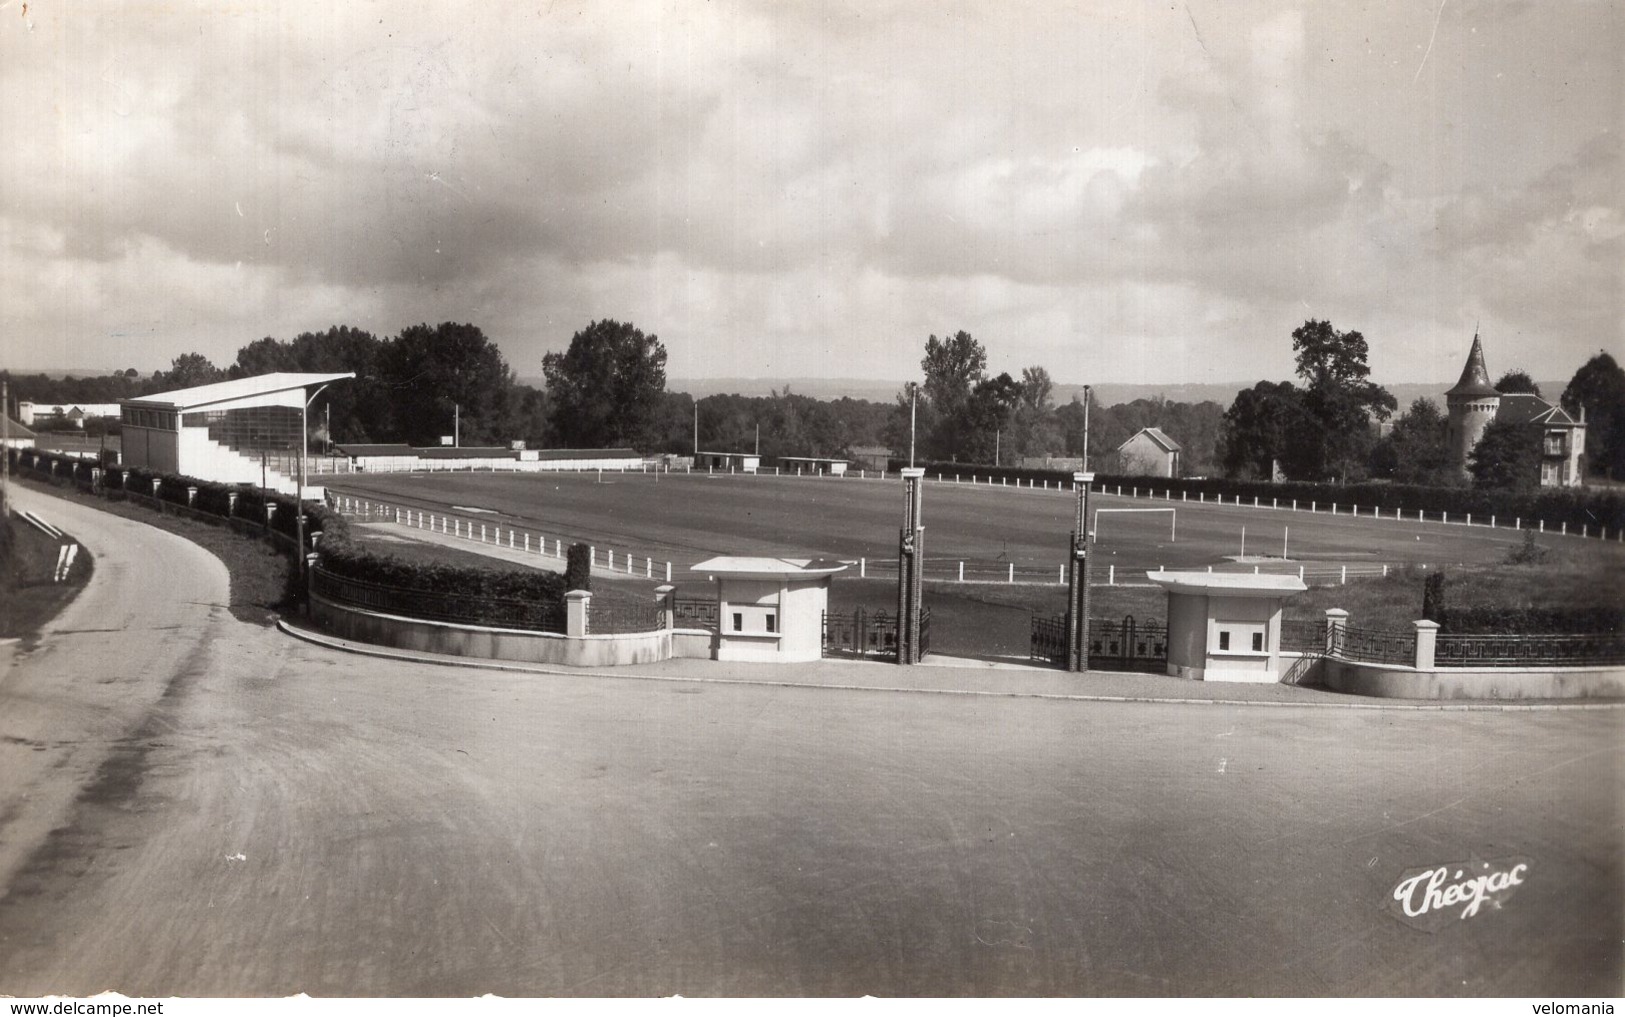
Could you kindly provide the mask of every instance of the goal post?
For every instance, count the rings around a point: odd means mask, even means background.
[[[1095,539],[1099,540],[1100,526],[1100,515],[1109,513],[1114,514],[1131,513],[1135,514],[1152,513],[1167,513],[1170,517],[1170,542],[1177,542],[1177,510],[1172,507],[1160,507],[1158,508],[1096,508],[1094,515],[1093,529]]]

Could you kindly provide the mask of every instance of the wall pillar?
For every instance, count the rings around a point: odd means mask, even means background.
[[[675,629],[675,585],[666,584],[657,587],[655,592],[661,605],[662,621],[662,627],[667,630]]]
[[[1074,526],[1070,539],[1070,554],[1068,562],[1067,655],[1067,670],[1074,672],[1088,672],[1090,595],[1089,584],[1090,572],[1089,553],[1090,535],[1088,529],[1088,496],[1095,474],[1080,472],[1073,475],[1077,496]]]
[[[195,486],[189,486],[186,488],[187,502],[187,507],[190,509],[195,508],[196,497],[198,490]]]
[[[1430,620],[1418,620],[1413,623],[1416,631],[1414,666],[1419,670],[1431,670],[1435,665],[1436,644],[1437,634],[1440,628],[1439,624]]]
[[[1328,654],[1336,656],[1341,654],[1344,643],[1343,636],[1349,614],[1346,610],[1339,608],[1326,609],[1325,649]]]
[[[589,591],[581,590],[573,590],[565,593],[566,609],[566,634],[571,637],[581,637],[587,635],[591,595]]]
[[[905,485],[905,503],[904,524],[900,531],[899,560],[897,663],[911,665],[919,662],[924,656],[921,640],[923,549],[922,494],[924,469],[912,467],[901,470]]]

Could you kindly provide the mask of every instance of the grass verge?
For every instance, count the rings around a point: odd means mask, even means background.
[[[26,642],[37,638],[39,631],[60,612],[85,585],[93,573],[93,557],[81,547],[65,579],[61,583],[55,580],[60,547],[66,542],[54,539],[17,516],[0,519],[0,638],[20,638]]]
[[[288,558],[270,544],[256,537],[238,533],[222,521],[218,524],[159,512],[133,501],[113,501],[89,494],[71,485],[58,486],[30,478],[13,477],[64,499],[77,501],[102,511],[144,523],[191,540],[220,559],[227,568],[230,579],[229,608],[234,617],[249,623],[270,626],[285,607],[293,568]]]

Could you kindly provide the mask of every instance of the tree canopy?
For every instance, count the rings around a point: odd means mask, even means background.
[[[554,432],[565,445],[587,448],[650,445],[656,438],[654,424],[659,414],[666,381],[667,352],[656,336],[646,335],[632,324],[605,319],[592,322],[574,335],[566,352],[546,354],[542,363],[551,405],[550,416]]]
[[[1497,419],[1488,425],[1467,460],[1475,488],[1518,490],[1533,488],[1540,484],[1541,444],[1541,430],[1524,423]]]
[[[1437,486],[1448,486],[1460,483],[1460,476],[1447,441],[1447,419],[1435,402],[1420,397],[1397,418],[1391,431],[1377,442],[1370,455],[1373,475],[1400,483]]]
[[[1299,468],[1301,479],[1359,479],[1373,441],[1371,420],[1386,420],[1398,403],[1387,390],[1369,381],[1368,344],[1359,331],[1338,331],[1327,321],[1310,319],[1292,333],[1298,375],[1306,384],[1303,404],[1317,426],[1299,439],[1306,447]]]
[[[1585,450],[1588,469],[1611,476],[1614,480],[1625,479],[1625,372],[1609,352],[1603,351],[1594,356],[1579,368],[1565,389],[1560,401],[1565,411],[1577,417],[1584,412],[1587,427]]]
[[[1541,393],[1537,383],[1532,379],[1528,373],[1520,369],[1514,369],[1503,374],[1501,378],[1494,383],[1494,388],[1502,394],[1527,393],[1539,396]]]

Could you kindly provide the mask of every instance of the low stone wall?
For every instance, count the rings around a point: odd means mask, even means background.
[[[619,666],[660,661],[677,657],[710,658],[712,633],[698,630],[673,629],[641,633],[569,636],[563,634],[447,623],[383,614],[345,605],[312,593],[310,600],[311,619],[325,630],[341,638],[406,650],[488,659],[582,667]]]
[[[1326,657],[1317,664],[1317,677],[1325,687],[1339,692],[1376,697],[1436,700],[1489,700],[1625,698],[1625,666],[1570,668],[1548,667],[1489,669],[1453,668],[1420,669],[1398,665],[1367,663]]]

